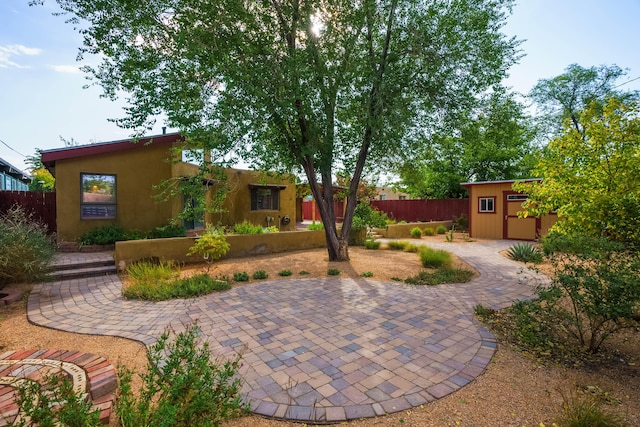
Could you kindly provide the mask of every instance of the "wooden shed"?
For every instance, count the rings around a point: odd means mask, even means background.
[[[460,184],[469,190],[469,229],[470,237],[477,238],[527,240],[534,240],[547,233],[549,229],[555,222],[557,217],[554,213],[541,217],[532,217],[522,218],[518,217],[518,212],[522,211],[522,204],[528,196],[513,190],[512,185],[516,180],[469,182]],[[534,181],[540,179],[528,179],[524,181]]]

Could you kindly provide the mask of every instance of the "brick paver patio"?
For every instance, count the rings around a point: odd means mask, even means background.
[[[512,241],[493,241],[468,244],[445,243],[429,245],[446,249],[456,254],[479,271],[481,275],[470,283],[421,287],[363,279],[313,278],[253,283],[195,299],[153,303],[124,300],[120,294],[121,284],[117,276],[62,281],[37,285],[29,297],[28,316],[31,321],[42,326],[73,332],[124,337],[150,344],[168,327],[179,331],[196,321],[215,355],[243,354],[243,394],[254,412],[267,416],[303,421],[334,422],[395,412],[424,404],[453,392],[467,384],[483,372],[494,353],[496,345],[493,336],[473,319],[473,308],[478,304],[499,308],[532,296],[533,286],[546,279],[501,256],[498,252],[513,245]]]

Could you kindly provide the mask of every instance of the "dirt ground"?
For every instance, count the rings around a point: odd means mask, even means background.
[[[563,399],[579,399],[582,395],[576,391],[578,386],[596,386],[621,403],[607,406],[607,408],[626,415],[629,426],[640,426],[640,331],[632,330],[614,337],[606,349],[612,354],[618,354],[619,358],[595,367],[572,368],[561,366],[543,366],[531,356],[518,352],[505,343],[499,343],[498,350],[485,373],[476,380],[455,393],[432,403],[410,410],[371,419],[358,420],[343,424],[355,427],[370,426],[479,426],[540,426],[540,422],[550,426],[554,417],[562,412]],[[329,263],[324,249],[263,256],[247,259],[234,259],[218,262],[210,274],[233,277],[233,273],[246,271],[249,275],[258,270],[266,270],[270,279],[281,279],[277,272],[287,269],[293,273],[290,279],[302,277],[297,273],[303,270],[309,273],[308,277],[325,277],[329,268],[338,268],[341,273],[339,277],[354,277],[366,272],[374,273],[372,279],[388,281],[395,277],[404,278],[417,274],[421,269],[417,254],[385,250],[372,251],[359,248],[350,248],[351,262]],[[105,357],[115,365],[124,365],[137,371],[143,370],[146,364],[145,348],[139,343],[119,338],[74,334],[38,327],[28,322],[24,301],[0,309],[0,351],[40,348],[53,349],[72,349],[96,354]],[[245,426],[270,427],[300,426],[304,424],[248,416],[225,423],[225,427],[241,427]],[[202,271],[203,265],[183,270],[184,275]],[[423,237],[423,241],[444,241],[443,236]],[[112,416],[111,426],[119,426],[117,420]]]

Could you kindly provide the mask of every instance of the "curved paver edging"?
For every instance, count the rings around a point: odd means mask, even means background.
[[[74,393],[87,393],[87,397],[92,403],[94,409],[100,410],[100,419],[103,424],[108,425],[117,386],[116,372],[113,366],[105,359],[99,356],[78,351],[56,350],[20,350],[10,351],[0,354],[0,426],[4,426],[8,422],[14,422],[19,413],[19,408],[15,402],[15,387],[23,379],[36,381],[43,380],[43,376],[53,375],[59,372],[66,374],[72,379]]]
[[[484,371],[495,351],[494,337],[473,319],[473,309],[478,303],[496,308],[507,306],[514,301],[532,296],[534,285],[544,278],[499,255],[500,250],[508,248],[514,242],[483,242],[471,244],[433,244],[453,252],[479,271],[481,276],[469,283],[431,287],[413,287],[362,279],[295,279],[247,284],[225,292],[189,300],[179,300],[156,303],[124,300],[120,294],[121,284],[116,276],[48,283],[35,287],[29,298],[28,313],[31,321],[40,325],[80,333],[121,336],[150,344],[168,327],[180,331],[196,321],[214,356],[225,357],[240,351],[243,355],[243,394],[254,412],[267,416],[301,421],[332,422],[374,416],[415,407],[446,395],[469,383]]]

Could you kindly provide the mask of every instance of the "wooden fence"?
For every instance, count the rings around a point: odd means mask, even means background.
[[[302,204],[302,220],[314,220],[317,222],[322,222],[321,216],[317,206],[314,201],[304,201]],[[334,213],[337,222],[342,222],[344,210],[344,203],[341,201],[334,201]],[[314,214],[314,209],[315,211],[315,217]]]
[[[33,215],[33,218],[38,220],[47,226],[49,233],[55,233],[57,229],[56,224],[56,196],[55,192],[22,191],[0,191],[0,214],[6,213],[12,206],[17,205],[21,206],[27,214]]]
[[[469,212],[469,199],[413,199],[409,200],[375,200],[371,202],[372,207],[386,213],[390,219],[394,219],[398,221],[416,222],[421,221],[425,222],[430,221],[446,221],[451,220],[464,214],[468,216]]]

